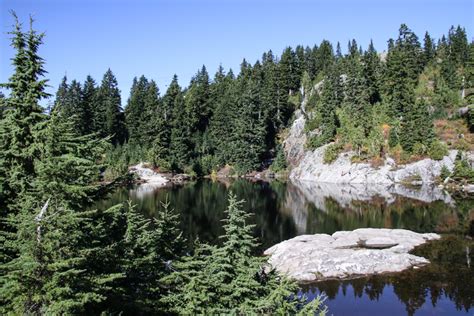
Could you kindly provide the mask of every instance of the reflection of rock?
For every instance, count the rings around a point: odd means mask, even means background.
[[[292,184],[298,189],[305,198],[316,206],[320,210],[326,211],[326,202],[327,198],[331,198],[339,203],[341,207],[356,208],[353,203],[357,201],[370,201],[377,197],[383,198],[389,205],[395,201],[397,196],[406,197],[428,203],[440,200],[448,204],[453,204],[454,202],[450,196],[442,190],[435,186],[424,185],[420,187],[412,188],[397,184],[390,185],[376,184],[345,184],[323,183],[317,183],[305,181],[296,181],[292,180]]]
[[[154,194],[155,193],[157,189],[166,187],[170,185],[169,183],[157,183],[151,182],[149,183],[145,183],[137,185],[132,189],[129,192],[130,196],[135,198],[139,200],[141,200],[150,195]]]
[[[284,201],[285,201],[281,211],[289,216],[291,216],[296,227],[297,233],[299,235],[305,233],[307,228],[308,214],[308,202],[306,198],[302,194],[300,190],[294,185],[288,183],[286,187],[286,195]]]
[[[381,229],[365,228],[352,231],[335,232],[332,236],[326,234],[304,235],[282,242],[266,250],[264,254],[270,256],[269,263],[278,271],[301,282],[307,282],[335,278],[341,279],[364,275],[369,275],[403,271],[408,268],[424,265],[430,262],[426,259],[414,255],[408,254],[413,248],[428,241],[441,238],[436,234],[419,234],[411,231],[400,229]]]

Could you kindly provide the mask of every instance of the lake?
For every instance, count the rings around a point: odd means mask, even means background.
[[[168,199],[175,210],[181,214],[181,227],[190,245],[198,236],[201,241],[219,243],[218,236],[223,233],[222,221],[227,204],[227,194],[231,191],[245,201],[244,208],[255,214],[251,219],[255,225],[254,234],[262,242],[259,250],[263,250],[281,241],[303,234],[327,233],[331,234],[337,231],[368,227],[402,228],[422,233],[435,232],[442,234],[443,239],[418,247],[414,253],[428,258],[432,263],[425,267],[392,275],[376,276],[344,281],[328,281],[302,286],[302,292],[311,298],[322,292],[326,294],[330,315],[474,315],[474,200],[461,197],[455,198],[435,187],[409,188],[399,185],[386,186],[378,185],[344,185],[251,181],[240,179],[221,182],[205,180],[158,188],[151,185],[143,185],[119,189],[106,200],[100,202],[97,207],[107,207],[130,199],[144,215],[151,217],[160,211],[160,202]]]

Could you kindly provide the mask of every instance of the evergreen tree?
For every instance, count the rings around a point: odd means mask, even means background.
[[[256,241],[252,234],[253,225],[246,224],[249,214],[241,209],[242,201],[237,201],[236,197],[230,194],[224,227],[225,233],[222,237],[224,243],[219,247],[214,247],[203,244],[196,244],[194,255],[183,258],[181,262],[175,263],[176,271],[164,279],[170,287],[170,293],[162,300],[169,305],[171,312],[182,314],[296,314],[300,306],[305,303],[305,299],[291,298],[297,288],[294,283],[275,273],[263,270],[263,258],[254,257],[253,252],[256,246]],[[319,299],[313,304],[309,305],[304,313],[324,315],[325,311],[321,305]]]
[[[428,147],[434,139],[434,131],[433,122],[431,116],[428,112],[427,106],[424,101],[418,101],[411,105],[406,114],[405,118],[402,122],[400,133],[400,143],[403,149],[409,152],[413,150],[413,145],[417,143]]]
[[[0,122],[0,179],[2,179],[2,193],[5,205],[11,206],[13,201],[20,202],[16,197],[31,189],[32,180],[35,175],[34,162],[38,155],[38,147],[35,141],[34,132],[45,118],[43,110],[39,104],[40,100],[49,96],[45,91],[47,80],[41,78],[46,72],[43,67],[44,63],[43,59],[37,55],[38,48],[42,43],[44,34],[35,32],[32,27],[33,20],[30,18],[30,28],[27,33],[23,32],[22,26],[14,12],[15,25],[14,30],[8,33],[12,35],[11,46],[15,49],[16,53],[12,61],[14,72],[9,81],[1,86],[10,90],[10,96],[5,100],[8,108],[5,112],[4,117]]]
[[[85,135],[99,132],[95,126],[96,122],[97,112],[98,108],[97,99],[97,89],[96,84],[93,78],[89,75],[88,75],[83,85],[82,90],[82,94],[81,98],[82,102],[84,111],[82,132],[84,136]]]
[[[100,114],[96,118],[97,125],[99,128],[100,135],[103,137],[110,136],[113,144],[122,143],[126,136],[126,132],[124,124],[124,119],[121,107],[121,99],[117,81],[114,75],[110,69],[108,69],[103,78],[98,93],[98,104],[99,104],[97,113]]]
[[[129,142],[142,143],[143,139],[143,132],[145,125],[143,120],[150,116],[143,115],[146,113],[145,105],[145,101],[149,87],[149,83],[147,79],[143,76],[138,79],[135,77],[133,81],[127,105],[125,109],[125,121],[127,128],[129,138]]]
[[[186,120],[187,118],[183,95],[183,94],[177,80],[177,76],[175,75],[167,90],[167,91],[164,97],[164,106],[167,108],[172,108],[172,117],[173,117],[170,141],[170,158],[173,169],[184,170],[184,167],[188,166],[190,162],[192,145],[190,131],[188,123]]]
[[[411,150],[414,143],[408,136],[414,123],[413,121],[417,107],[415,105],[415,96],[414,92],[422,66],[421,61],[421,49],[417,37],[406,25],[402,24],[399,31],[399,36],[395,43],[395,45],[389,52],[387,58],[385,77],[385,86],[392,117],[401,121],[402,129],[401,133],[406,136],[399,135],[402,147],[406,150]]]
[[[336,113],[336,109],[341,106],[343,99],[343,87],[342,87],[340,71],[337,65],[333,65],[330,72],[329,70],[330,75],[325,78],[323,85],[321,99],[316,110],[316,115],[314,118],[318,133],[309,140],[309,145],[311,148],[315,148],[325,144],[333,140],[335,135],[338,124]]]
[[[231,143],[232,157],[233,161],[240,173],[244,173],[259,168],[265,149],[265,120],[258,96],[259,88],[255,80],[249,79],[243,86],[242,95],[239,101],[239,106],[238,113],[234,122]],[[245,81],[245,78],[240,79]]]
[[[364,77],[368,96],[370,104],[373,105],[378,102],[382,101],[381,94],[380,79],[382,66],[372,41],[371,39],[368,49],[364,54],[362,58],[362,66],[363,68],[362,73]]]
[[[292,94],[298,91],[300,84],[300,77],[302,73],[300,68],[298,62],[296,54],[291,47],[287,47],[283,52],[280,60],[278,64],[279,66],[279,70],[282,82],[282,90],[283,88],[286,94]]]
[[[233,154],[230,148],[230,142],[233,131],[233,126],[232,122],[236,120],[238,108],[236,92],[236,87],[234,83],[235,78],[231,69],[225,77],[220,79],[219,71],[215,77],[213,86],[215,90],[212,94],[212,97],[214,105],[214,113],[209,127],[209,131],[212,142],[213,150],[218,164],[223,165],[231,161]]]
[[[35,163],[36,176],[34,180],[34,189],[33,196],[36,196],[35,200],[42,201],[45,197],[50,200],[51,204],[72,209],[79,209],[83,206],[91,203],[93,198],[96,197],[101,187],[96,184],[102,167],[99,163],[107,148],[106,139],[97,139],[91,134],[82,136],[72,120],[62,112],[56,109],[35,136],[40,145],[40,153]],[[34,209],[40,205],[33,205]]]
[[[424,38],[424,49],[423,47],[424,63],[425,65],[429,64],[433,59],[435,55],[435,46],[433,40],[429,34],[430,33],[426,32]]]

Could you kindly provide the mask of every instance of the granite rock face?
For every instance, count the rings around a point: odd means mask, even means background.
[[[151,184],[155,186],[163,185],[167,183],[169,180],[163,176],[163,175],[156,172],[152,169],[148,167],[147,167],[145,163],[139,163],[139,164],[132,166],[129,167],[129,172],[136,175],[139,179],[146,183]]]
[[[457,151],[452,149],[448,155],[441,160],[424,159],[413,163],[402,165],[397,165],[393,159],[389,158],[385,159],[384,164],[380,167],[375,168],[368,163],[352,163],[351,159],[355,152],[344,152],[333,162],[329,164],[325,164],[323,159],[325,151],[328,145],[322,146],[313,150],[307,150],[305,146],[307,138],[304,129],[306,119],[302,110],[295,111],[295,119],[284,142],[284,147],[287,160],[291,168],[290,178],[296,180],[331,183],[372,184],[389,184],[405,182],[415,178],[421,183],[433,183],[436,177],[440,175],[442,167],[445,166],[452,172]]]
[[[323,234],[307,235],[302,235],[280,243],[266,250],[264,254],[269,257],[268,263],[279,272],[285,274],[299,282],[311,282],[329,279],[342,279],[377,274],[399,272],[412,267],[418,267],[428,264],[429,260],[407,253],[417,246],[432,240],[441,238],[436,234],[421,234],[402,229],[386,229],[364,228],[351,231],[343,231],[337,232],[332,235]]]

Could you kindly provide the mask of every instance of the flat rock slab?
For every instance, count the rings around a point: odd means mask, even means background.
[[[263,254],[270,256],[269,261],[270,265],[278,271],[300,282],[310,282],[336,278],[341,279],[367,275],[399,272],[412,267],[417,267],[430,263],[426,258],[416,256],[408,253],[414,248],[431,240],[435,240],[441,237],[437,234],[421,234],[402,229],[386,229],[364,228],[351,231],[342,231],[329,235],[325,234],[303,235],[280,243],[266,250]]]

